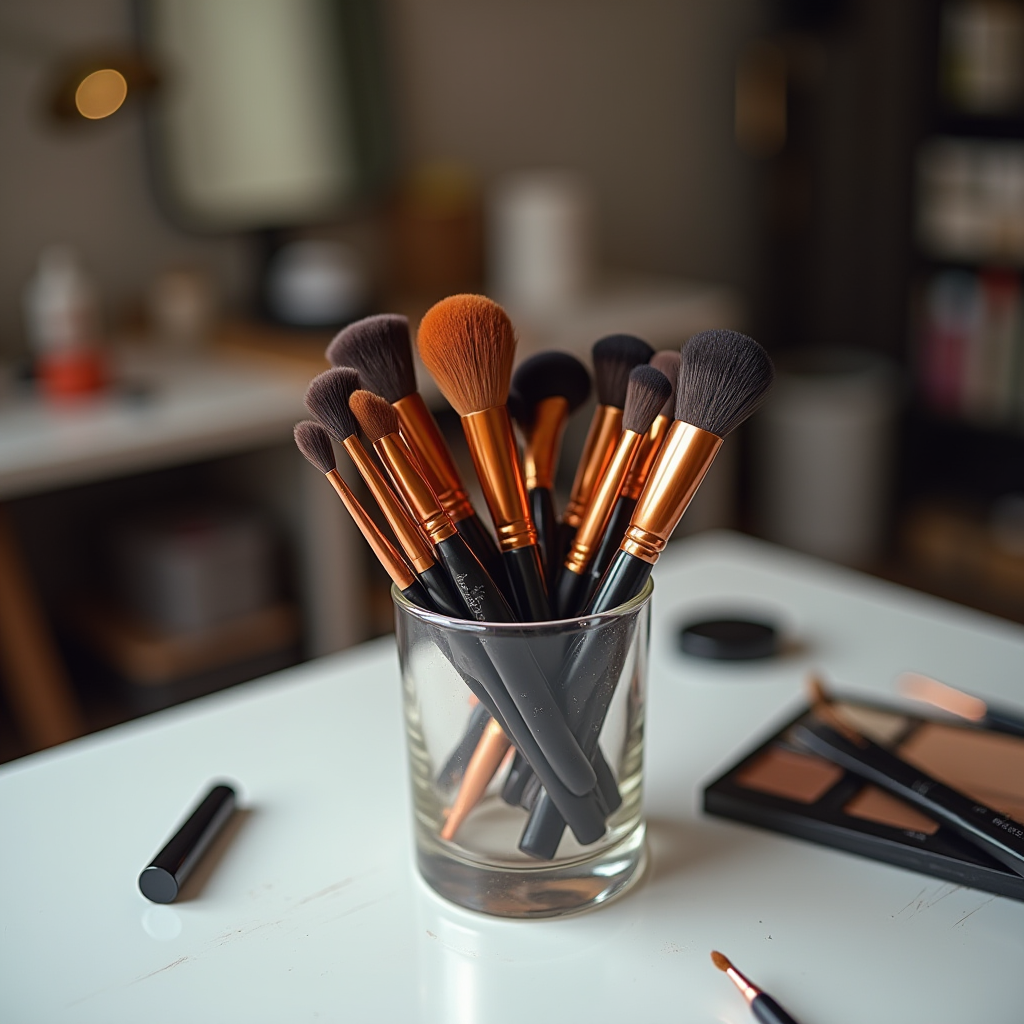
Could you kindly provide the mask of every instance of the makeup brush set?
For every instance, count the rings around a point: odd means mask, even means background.
[[[710,331],[695,335],[678,352],[658,352],[629,334],[605,337],[592,346],[597,404],[566,508],[558,517],[552,494],[566,420],[590,397],[590,374],[580,361],[562,352],[541,352],[514,369],[516,335],[505,310],[484,296],[458,295],[439,302],[424,315],[416,338],[420,358],[459,417],[494,531],[488,531],[473,507],[445,440],[417,389],[408,322],[394,314],[370,317],[346,327],[326,349],[331,368],[311,381],[305,403],[315,419],[296,425],[295,442],[309,461],[326,475],[406,602],[446,620],[515,624],[595,617],[637,598],[726,436],[758,408],[773,382],[772,362],[756,341],[732,331]],[[437,778],[457,790],[441,836],[451,840],[501,767],[507,766],[502,798],[530,812],[518,850],[541,861],[553,859],[566,826],[584,847],[603,837],[608,817],[621,802],[616,779],[597,744],[628,645],[583,632],[557,653],[440,627],[434,641],[477,701],[464,734]],[[393,536],[387,537],[337,472],[333,442],[346,451]],[[523,438],[521,452],[512,420]]]

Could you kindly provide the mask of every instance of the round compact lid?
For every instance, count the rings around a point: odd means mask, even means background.
[[[768,623],[748,620],[723,618],[707,620],[691,623],[682,627],[679,633],[679,646],[683,652],[695,657],[717,660],[748,660],[771,657],[778,653],[779,637],[777,629]]]

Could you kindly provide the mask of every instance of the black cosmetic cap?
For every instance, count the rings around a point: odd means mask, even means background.
[[[729,661],[751,660],[772,657],[779,652],[779,634],[775,627],[765,622],[739,619],[713,619],[690,623],[681,628],[678,637],[680,649],[686,654],[705,659]]]

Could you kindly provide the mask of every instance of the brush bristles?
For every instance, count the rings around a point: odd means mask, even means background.
[[[634,368],[629,376],[622,423],[622,428],[640,434],[645,434],[671,394],[672,387],[669,381],[662,372],[650,365],[641,365]]]
[[[591,389],[591,382],[589,373],[581,361],[568,353],[556,351],[548,351],[535,354],[522,362],[516,369],[512,379],[512,390],[527,409],[531,410],[544,399],[555,397],[565,397],[571,414],[588,399]]]
[[[297,423],[294,429],[294,438],[297,446],[302,454],[309,462],[323,473],[327,474],[336,468],[336,461],[330,437],[324,427],[318,423],[308,420]]]
[[[364,434],[374,442],[390,434],[397,434],[401,428],[398,415],[389,402],[368,390],[357,390],[350,396],[349,405]]]
[[[323,426],[334,440],[339,443],[358,432],[358,424],[349,407],[350,396],[360,388],[359,373],[350,367],[338,367],[319,373],[309,384],[305,397],[306,407]]]
[[[737,332],[725,330],[712,330],[696,334],[683,345],[676,395],[676,418],[724,438],[757,409],[766,397],[774,379],[773,364],[764,349],[754,340]]]
[[[630,372],[635,366],[648,363],[655,350],[641,339],[631,335],[617,334],[600,339],[592,348],[596,389],[599,404],[619,408],[624,407]]]
[[[506,404],[516,345],[515,329],[505,311],[491,300],[479,295],[456,295],[438,302],[426,313],[420,325],[417,340],[420,355],[441,391],[459,415],[463,416]]]
[[[396,402],[417,390],[408,322],[407,317],[391,314],[383,314],[364,318],[344,328],[327,346],[326,357],[333,367],[351,366],[358,371],[364,387],[382,396],[389,402]]]
[[[723,972],[728,972],[732,967],[732,965],[728,958],[723,954],[717,951],[711,951],[711,958],[716,968]]]
[[[650,365],[662,372],[668,380],[672,388],[671,393],[659,413],[672,419],[675,414],[675,396],[681,358],[680,353],[674,350],[657,351],[651,358]]]

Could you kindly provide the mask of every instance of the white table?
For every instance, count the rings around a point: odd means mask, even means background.
[[[24,759],[0,769],[0,1020],[15,1022],[412,1022],[745,1022],[751,1018],[736,990],[709,964],[709,949],[721,949],[806,1024],[1019,1023],[1023,989],[1024,905],[764,831],[705,817],[699,811],[701,787],[798,703],[807,667],[819,667],[838,686],[892,695],[896,674],[914,668],[994,698],[1019,699],[1023,628],[734,535],[718,533],[679,543],[658,567],[652,640],[646,795],[652,862],[646,881],[618,902],[579,917],[543,922],[496,921],[447,905],[418,880],[413,863],[396,656],[389,638]],[[189,802],[218,775],[239,780],[249,812],[192,898],[167,907],[149,905],[135,889],[135,878]],[[806,648],[773,663],[726,666],[684,660],[674,652],[674,627],[691,614],[740,606],[774,610]]]

